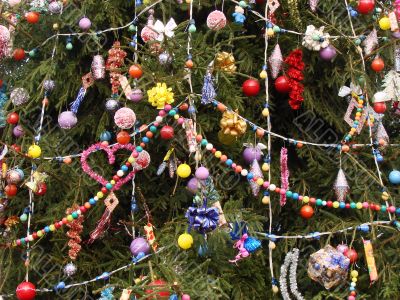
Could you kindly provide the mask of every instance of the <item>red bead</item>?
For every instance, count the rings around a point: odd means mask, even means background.
[[[375,210],[375,204],[373,203],[372,202],[369,206],[369,207],[371,210]]]
[[[276,187],[275,191],[276,193],[280,193],[280,190],[282,190],[278,187]]]
[[[275,84],[275,88],[279,93],[286,94],[290,92],[291,88],[289,84],[289,79],[285,76],[279,76],[275,81],[274,86]]]
[[[35,193],[34,191],[35,195],[42,196],[46,193],[47,189],[47,186],[45,182],[42,182],[38,183],[38,188],[36,192]]]
[[[203,138],[202,135],[201,136],[200,134],[196,136],[196,140],[199,144],[201,142]]]
[[[169,140],[173,138],[174,136],[174,131],[173,127],[172,127],[168,125],[164,125],[161,129],[160,131],[160,135],[162,139]]]
[[[37,239],[38,237],[37,233],[35,232],[33,232],[32,235],[33,239]]]
[[[64,224],[67,224],[68,223],[67,218],[64,217],[62,220],[63,225]]]
[[[314,198],[310,198],[310,202],[309,200],[310,204],[315,204],[316,203],[316,199]]]
[[[305,219],[310,219],[314,214],[314,210],[311,206],[307,205],[304,205],[300,210],[300,215]]]
[[[348,203],[346,203],[345,206],[346,209],[349,209],[350,208],[350,204]]]
[[[350,248],[344,252],[344,255],[349,258],[351,263],[352,263],[356,262],[358,258],[358,254],[357,253],[353,248]]]
[[[64,225],[62,221],[58,221],[60,222],[56,222],[59,224],[60,228]]]
[[[22,245],[21,244],[21,240],[20,239],[16,240],[17,247],[18,246]]]
[[[83,214],[84,213],[88,210],[84,207],[86,206],[80,206],[80,210]]]
[[[129,75],[133,78],[137,79],[141,77],[143,74],[143,73],[142,69],[140,65],[132,65],[129,69]]]
[[[15,144],[14,144],[10,147],[12,148],[17,152],[21,152],[21,147],[19,145]]]
[[[216,148],[213,148],[211,151],[213,154],[217,151]]]
[[[118,182],[120,178],[118,177],[120,176],[115,175],[113,176],[113,180],[117,182],[117,180]]]
[[[17,124],[19,120],[19,115],[15,112],[11,112],[13,113],[8,114],[7,119],[7,123],[12,124]]]
[[[243,83],[242,88],[243,93],[247,96],[257,96],[260,90],[260,85],[258,81],[259,80],[252,79],[248,79]]]
[[[330,200],[328,200],[327,203],[327,207],[331,208],[333,206],[333,202]]]
[[[109,191],[108,190],[106,187],[102,187],[101,190],[102,193],[105,194]]]
[[[131,164],[130,162],[126,162],[125,164],[128,168],[129,166],[130,168]]]
[[[25,51],[23,49],[19,48],[18,48],[14,50],[13,55],[14,60],[19,61],[24,59],[25,57]]]
[[[376,102],[373,104],[373,108],[376,113],[383,114],[386,110],[386,104],[383,102]]]
[[[360,14],[367,14],[371,13],[374,9],[375,5],[375,1],[373,0],[359,0],[358,4],[357,9]]]
[[[179,109],[183,111],[186,111],[188,109],[189,105],[187,103],[183,103],[183,104],[179,106]]]
[[[384,69],[385,65],[383,59],[379,57],[378,57],[374,59],[371,64],[371,68],[376,72],[378,73],[382,71]]]
[[[350,294],[352,296],[356,296],[356,292],[355,291],[351,291]]]

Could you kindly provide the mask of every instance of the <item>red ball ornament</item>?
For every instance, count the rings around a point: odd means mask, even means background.
[[[279,93],[286,94],[290,92],[291,88],[289,84],[289,81],[287,77],[285,76],[279,76],[275,81],[275,88]]]
[[[128,144],[130,141],[130,137],[129,133],[125,131],[122,131],[117,134],[117,142],[120,144]]]
[[[166,297],[161,299],[164,299],[170,296],[169,288],[164,280],[160,279],[157,279],[150,283],[149,286],[153,286],[154,287],[157,293],[156,296],[156,298],[161,297]],[[151,294],[155,291],[149,289],[144,292],[147,294]],[[154,299],[151,297],[147,299]],[[160,292],[157,292],[158,291]]]
[[[36,195],[41,196],[42,196],[46,193],[47,189],[47,187],[46,183],[42,182],[40,183],[39,183],[37,187],[37,191],[33,193]]]
[[[245,95],[250,97],[251,96],[257,96],[260,90],[260,85],[258,81],[258,80],[253,79],[249,79],[245,81],[242,86],[242,90]]]
[[[19,61],[24,59],[25,57],[25,51],[23,49],[19,48],[18,48],[14,50],[13,55],[14,60]]]
[[[129,73],[131,77],[136,79],[140,78],[143,74],[143,73],[142,69],[140,65],[132,65],[129,69]]]
[[[300,214],[302,218],[306,219],[310,219],[314,214],[314,209],[309,205],[304,205],[300,210]]]
[[[372,61],[371,66],[372,70],[373,70],[378,73],[382,71],[384,69],[385,65],[385,64],[382,58],[378,57],[376,58]]]
[[[357,7],[358,12],[361,14],[368,14],[372,12],[374,10],[375,6],[375,1],[373,0],[359,0]]]
[[[35,285],[30,282],[26,281],[19,284],[16,290],[16,295],[18,300],[33,300],[35,297],[36,293],[35,289]]]
[[[170,125],[166,125],[162,127],[160,131],[160,135],[162,139],[169,140],[173,138],[174,136],[174,131],[173,127],[169,126]]]
[[[26,19],[28,23],[33,24],[38,23],[39,19],[40,16],[38,12],[36,12],[30,11],[32,12],[28,12],[25,16]]]
[[[375,112],[381,114],[383,114],[386,110],[386,106],[385,102],[375,102],[373,106]]]
[[[350,259],[350,263],[354,263],[356,262],[358,258],[358,254],[357,253],[353,248],[350,248],[344,252],[344,255]]]
[[[20,146],[16,144],[12,144],[14,145],[11,145],[11,149],[12,148],[17,152],[21,152],[21,150],[22,150]]]
[[[7,119],[7,123],[12,124],[17,124],[19,120],[19,115],[15,112],[8,114]]]
[[[13,184],[8,184],[7,186],[6,184],[4,191],[5,189],[5,192],[8,197],[12,197],[16,195],[17,193],[17,186]]]

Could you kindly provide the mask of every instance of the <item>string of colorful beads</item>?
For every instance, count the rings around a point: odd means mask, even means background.
[[[350,289],[350,291],[349,295],[347,299],[350,300],[355,300],[357,294],[355,290],[356,285],[358,278],[357,280],[358,275],[358,271],[354,270],[352,270],[350,274],[351,276],[351,281],[349,291]]]
[[[346,143],[350,141],[357,132],[357,129],[360,123],[361,118],[363,110],[364,110],[364,96],[362,95],[360,96],[356,95],[358,94],[352,93],[352,98],[356,100],[358,104],[357,103],[357,108],[354,122],[352,126],[352,127],[348,133],[344,138],[344,140]],[[348,146],[341,150],[345,152],[349,151],[348,150],[348,147]],[[346,149],[347,151],[344,150]]]

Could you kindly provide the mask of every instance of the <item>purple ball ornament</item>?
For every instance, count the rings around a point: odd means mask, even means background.
[[[244,150],[243,155],[243,157],[247,164],[251,164],[254,160],[260,161],[261,159],[261,154],[262,154],[260,149],[256,147],[248,147]]]
[[[24,131],[21,125],[18,125],[14,127],[13,130],[13,135],[18,138],[23,136],[24,135]]]
[[[321,49],[319,53],[321,58],[322,59],[326,61],[331,61],[335,58],[337,54],[336,50],[332,45],[328,45],[327,47]]]
[[[398,39],[400,38],[400,31],[394,31],[396,32],[392,32],[392,36],[393,38]]]
[[[136,256],[141,252],[145,253],[147,255],[150,251],[150,246],[145,238],[139,237],[133,240],[130,245],[130,250],[133,256]]]
[[[195,173],[195,177],[199,180],[204,180],[208,178],[209,177],[209,173],[208,169],[202,166],[198,168]]]
[[[187,188],[190,192],[195,193],[196,193],[199,187],[199,182],[197,178],[195,177],[194,177],[190,179],[187,184]]]
[[[131,100],[131,101],[136,103],[140,102],[143,98],[143,93],[141,89],[136,89],[132,90],[132,91],[129,96],[129,100]]]
[[[84,17],[80,19],[79,23],[79,27],[84,31],[85,31],[89,30],[91,26],[91,22],[89,18],[85,17]]]
[[[76,125],[77,123],[77,118],[75,114],[71,111],[67,111],[63,112],[59,115],[58,120],[59,126],[63,129],[70,129]]]

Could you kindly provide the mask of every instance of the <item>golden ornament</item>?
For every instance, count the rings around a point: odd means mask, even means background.
[[[229,111],[225,111],[222,118],[220,122],[220,126],[222,130],[223,134],[227,135],[238,136],[242,135],[246,132],[247,126],[246,122],[240,118],[238,116],[237,109],[235,112]]]
[[[235,60],[233,54],[226,52],[219,52],[216,57],[215,60],[214,65],[215,63],[215,68],[228,73],[233,73],[236,71]]]

